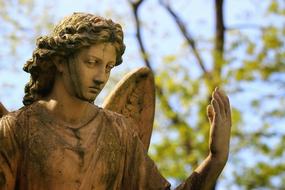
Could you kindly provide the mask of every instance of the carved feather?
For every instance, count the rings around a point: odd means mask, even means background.
[[[114,89],[105,100],[103,104],[103,108],[119,113],[123,115],[133,123],[134,123],[136,127],[135,129],[138,133],[139,137],[144,145],[146,151],[148,150],[150,142],[153,126],[155,107],[155,93],[154,78],[152,72],[147,67],[143,67],[133,71],[129,73],[118,83]]]

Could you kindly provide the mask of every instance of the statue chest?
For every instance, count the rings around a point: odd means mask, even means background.
[[[48,187],[48,189],[60,189],[64,187],[64,189],[91,189],[95,187],[99,189],[114,188],[120,185],[124,170],[125,146],[121,137],[113,126],[102,123],[92,122],[87,126],[77,129],[69,128],[65,126],[54,125],[37,120],[30,120],[25,143],[25,147],[23,153],[23,159],[22,174],[26,175],[31,184],[35,184],[39,183]],[[39,186],[34,189],[42,189]]]

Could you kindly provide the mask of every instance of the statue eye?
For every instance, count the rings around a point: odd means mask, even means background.
[[[84,63],[89,67],[94,67],[99,64],[99,61],[97,60],[89,60]]]
[[[114,65],[112,64],[107,64],[106,67],[106,72],[109,73],[110,72],[113,67],[114,69]]]

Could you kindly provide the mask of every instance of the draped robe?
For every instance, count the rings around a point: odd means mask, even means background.
[[[139,138],[132,128],[136,126],[127,121],[122,115],[94,106],[94,113],[90,120],[77,127],[72,127],[67,123],[57,120],[42,106],[38,102],[11,113],[1,118],[0,125],[0,190],[98,190],[102,190],[123,189],[121,190],[170,189],[169,183],[162,177],[154,163],[148,156]]]

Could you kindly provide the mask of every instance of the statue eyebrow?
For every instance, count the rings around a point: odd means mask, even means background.
[[[86,56],[89,60],[91,58],[92,59],[96,59],[100,61],[102,61],[102,59],[96,56],[92,55],[88,55]],[[115,65],[116,64],[116,60],[112,60],[107,62],[109,63],[107,64],[114,64]]]
[[[93,55],[88,55],[85,57],[90,58],[102,60],[98,57]]]

